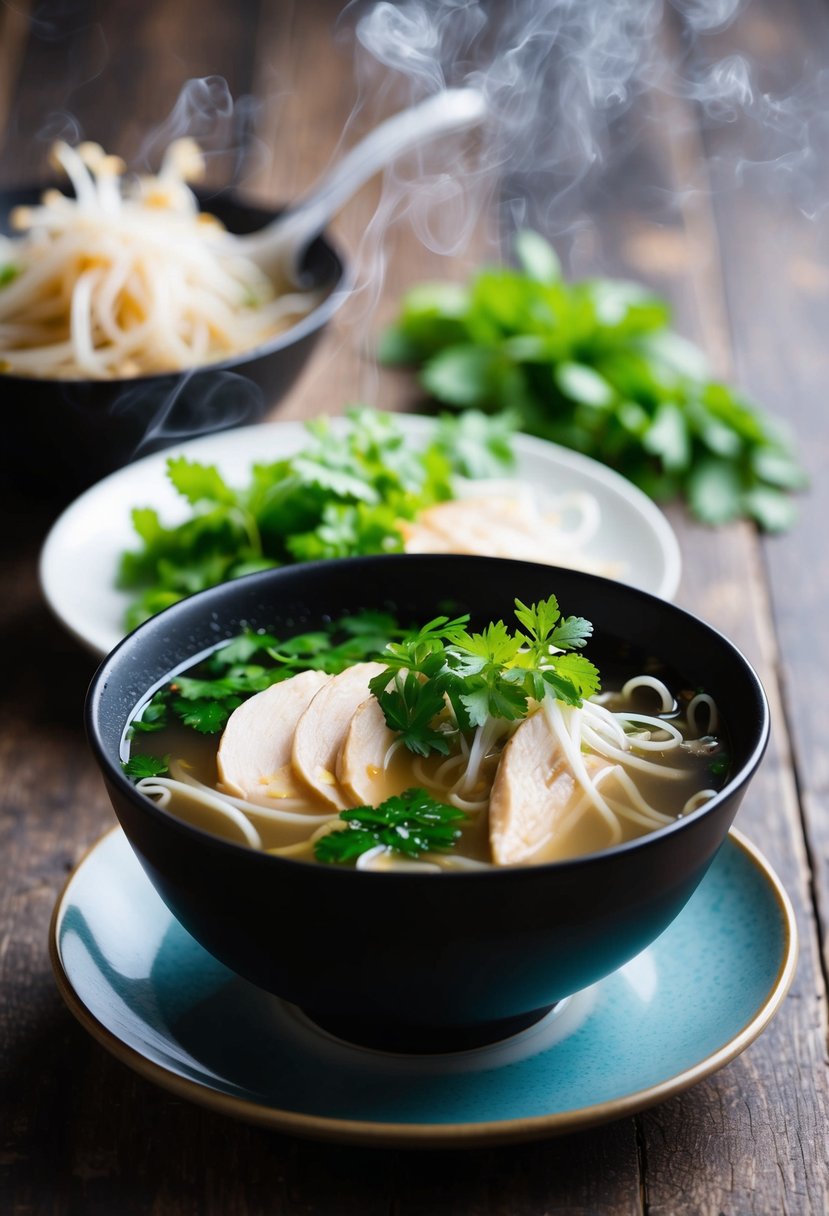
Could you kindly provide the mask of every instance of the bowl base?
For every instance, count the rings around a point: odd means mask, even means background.
[[[549,1015],[557,1005],[553,1004],[521,1015],[474,1024],[437,1026],[402,1023],[379,1018],[322,1015],[310,1010],[302,1010],[303,1015],[319,1029],[349,1044],[389,1052],[418,1055],[448,1054],[480,1048],[508,1039],[528,1029]]]

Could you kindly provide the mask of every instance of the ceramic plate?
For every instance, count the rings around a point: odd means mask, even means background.
[[[78,866],[56,905],[49,944],[58,985],[70,1009],[90,1033],[127,1065],[176,1094],[228,1114],[300,1135],[370,1144],[467,1145],[543,1137],[611,1120],[672,1096],[730,1061],[763,1030],[781,1003],[795,971],[796,933],[791,904],[762,854],[733,832],[686,908],[654,944],[618,972],[564,1002],[533,1027],[495,1045],[444,1055],[406,1056],[350,1046],[317,1028],[298,1010],[236,976],[206,952],[182,929],[156,894],[119,828],[101,840]]]
[[[178,454],[217,465],[231,484],[246,484],[252,463],[277,460],[308,445],[308,433],[302,423],[284,422],[242,428],[202,438],[144,458],[107,477],[78,498],[58,519],[47,538],[41,557],[41,584],[51,609],[75,637],[96,653],[105,654],[123,637],[123,618],[129,599],[114,586],[121,551],[138,546],[129,515],[134,506],[154,506],[169,526],[182,521],[190,510],[168,482],[165,473],[167,457]],[[517,478],[536,488],[542,499],[587,491],[599,502],[600,526],[584,551],[585,557],[615,564],[623,581],[670,599],[679,583],[680,561],[677,540],[661,511],[639,490],[613,471],[592,460],[539,439],[518,435],[514,445],[518,460]],[[425,439],[434,424],[427,418],[401,414],[400,425],[416,441]],[[334,427],[343,428],[344,420],[337,419]]]

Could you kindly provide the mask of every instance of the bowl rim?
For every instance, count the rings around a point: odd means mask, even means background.
[[[240,353],[217,360],[182,368],[127,377],[48,377],[0,371],[0,383],[30,385],[34,383],[61,386],[71,391],[72,387],[89,384],[113,386],[150,385],[217,371],[232,371],[245,364],[276,353],[323,328],[353,294],[355,282],[355,268],[325,228],[311,242],[308,251],[319,245],[332,257],[336,273],[326,294],[319,304],[296,323],[263,342]],[[288,210],[291,205],[268,205],[255,202],[233,187],[219,187],[211,190],[199,189],[194,191],[202,210],[208,204],[217,200],[262,216],[262,225]],[[6,218],[15,197],[38,196],[56,182],[45,180],[38,184],[25,183],[0,189],[0,217]]]
[[[309,871],[311,875],[328,874],[331,881],[354,881],[358,874],[376,881],[393,879],[396,883],[420,883],[435,879],[459,882],[516,881],[527,881],[527,876],[570,872],[658,846],[665,839],[708,816],[747,785],[763,758],[770,736],[770,711],[768,699],[757,672],[741,650],[713,625],[685,609],[652,593],[592,573],[514,559],[442,554],[391,554],[322,560],[253,573],[199,592],[161,611],[131,632],[104,658],[93,677],[87,693],[84,710],[87,739],[104,778],[151,817],[186,837],[251,860],[248,864]],[[714,797],[688,814],[639,837],[578,857],[530,865],[496,866],[445,873],[406,871],[387,873],[359,870],[349,866],[318,866],[297,859],[273,855],[204,831],[174,815],[140,792],[109,753],[99,720],[101,705],[113,672],[154,633],[165,631],[169,620],[202,610],[217,592],[230,597],[236,584],[241,592],[259,582],[264,584],[291,571],[294,577],[337,569],[342,573],[349,566],[421,562],[438,560],[440,564],[494,564],[498,569],[520,567],[554,579],[559,575],[590,581],[615,593],[656,604],[672,616],[703,630],[743,668],[758,716],[756,738],[749,755]],[[169,676],[200,660],[216,648],[214,644],[184,658],[141,695],[145,696],[166,682]]]

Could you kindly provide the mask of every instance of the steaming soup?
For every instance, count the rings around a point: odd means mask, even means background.
[[[562,618],[553,597],[539,605],[517,605],[518,628],[511,631],[499,621],[478,633],[468,633],[465,620],[440,619],[413,633],[376,617],[352,618],[284,643],[265,634],[245,634],[175,677],[138,710],[131,726],[127,770],[145,794],[193,825],[276,855],[368,869],[447,870],[549,862],[591,853],[661,828],[706,802],[722,784],[727,765],[715,703],[708,694],[688,691],[651,670],[631,675],[611,691],[600,691],[597,671],[580,651],[592,630],[580,617]],[[382,646],[384,627],[393,639]]]

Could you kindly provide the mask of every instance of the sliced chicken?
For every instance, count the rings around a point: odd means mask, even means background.
[[[422,511],[414,521],[400,521],[406,553],[454,553],[506,557],[560,565],[616,576],[622,573],[622,565],[586,555],[583,547],[562,531],[562,522],[558,514],[542,511],[530,495],[493,494],[479,497],[464,497],[436,504]]]
[[[504,496],[476,498],[461,498],[437,504],[421,512],[416,521],[402,524],[406,552],[451,552],[545,560],[545,551],[549,546],[550,522],[524,498]]]
[[[382,663],[368,662],[354,665],[329,680],[313,698],[297,722],[293,740],[292,763],[296,777],[325,803],[338,811],[354,804],[353,800],[339,784],[337,778],[337,761],[351,720],[357,709],[369,696],[368,681],[386,669]]]
[[[227,793],[266,806],[278,805],[280,800],[305,795],[295,778],[291,764],[291,754],[294,734],[298,721],[315,695],[333,678],[321,672],[309,671],[298,674],[255,695],[235,709],[228,720],[219,745],[217,764],[221,787]]]
[[[491,792],[489,811],[490,841],[493,859],[497,865],[546,861],[590,851],[604,843],[600,836],[599,844],[589,843],[584,847],[579,843],[587,827],[603,832],[596,810],[587,806],[577,822],[569,822],[569,813],[582,797],[582,792],[565,757],[542,712],[536,712],[522,722],[506,746],[500,760]],[[584,756],[588,772],[594,773],[608,762],[598,757]]]
[[[406,770],[398,773],[396,765],[386,766],[386,760],[397,735],[388,727],[382,710],[376,698],[370,696],[358,706],[348,725],[338,758],[336,773],[339,784],[352,805],[377,805],[392,795],[402,792],[408,785]]]

